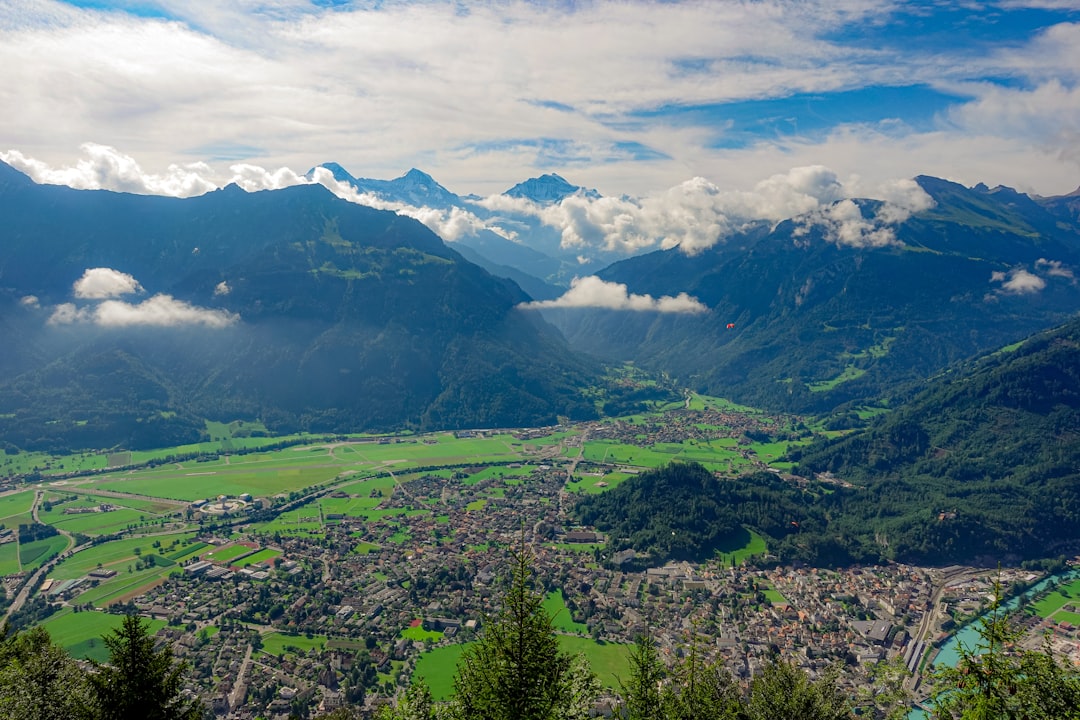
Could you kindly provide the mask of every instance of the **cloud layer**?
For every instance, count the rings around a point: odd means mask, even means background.
[[[573,279],[569,290],[560,297],[552,300],[530,302],[522,305],[522,309],[568,308],[596,308],[645,312],[692,314],[707,312],[708,308],[695,298],[691,297],[686,293],[680,293],[676,296],[662,296],[656,299],[650,295],[629,293],[626,284],[607,282],[595,276],[586,276]]]
[[[872,183],[926,172],[971,184],[984,180],[1053,195],[1076,187],[1080,106],[1080,15],[1073,4],[992,0],[971,11],[941,3],[911,5],[880,0],[724,2],[617,0],[548,4],[514,0],[465,4],[453,1],[336,3],[152,0],[82,8],[54,0],[7,0],[0,9],[0,137],[20,152],[59,168],[83,142],[88,157],[67,175],[52,175],[50,181],[99,188],[110,175],[129,191],[189,194],[203,190],[201,163],[303,168],[331,159],[374,177],[393,177],[412,165],[432,172],[460,193],[492,194],[529,175],[555,170],[607,195],[653,196],[690,178],[705,177],[724,189],[749,187],[755,179],[826,161],[843,177],[859,171]],[[141,167],[114,165],[109,144],[141,158]],[[899,94],[897,103],[859,103],[881,88]],[[1045,5],[1035,17],[1024,5]]]
[[[239,321],[239,315],[224,310],[199,307],[165,294],[156,294],[136,304],[116,299],[121,296],[143,292],[143,288],[131,275],[109,268],[90,268],[73,285],[73,294],[77,299],[99,301],[91,304],[62,303],[53,307],[48,322],[52,325],[68,325],[78,323],[88,323],[107,328],[200,326],[212,329],[225,328]],[[28,296],[21,301],[26,307],[39,307],[38,299]],[[220,294],[228,294],[227,286],[223,282],[217,289],[226,288]]]

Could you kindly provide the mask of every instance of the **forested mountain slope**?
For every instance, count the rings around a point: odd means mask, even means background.
[[[140,447],[169,445],[198,439],[204,419],[262,418],[272,430],[353,431],[398,428],[444,428],[547,424],[558,416],[589,417],[594,411],[579,391],[596,378],[596,366],[575,356],[554,329],[515,306],[530,298],[513,282],[495,277],[465,260],[417,221],[339,200],[319,185],[247,194],[234,186],[196,198],[175,199],[37,185],[9,167],[0,165],[0,209],[5,219],[0,251],[0,326],[8,332],[0,382],[0,438],[23,448]]]
[[[705,314],[682,315],[571,309],[546,311],[575,347],[608,359],[629,360],[667,372],[695,389],[760,407],[807,412],[826,412],[843,403],[888,395],[897,384],[925,379],[948,365],[1061,323],[1079,307],[1080,231],[1067,203],[1055,198],[1040,203],[1006,188],[969,187],[923,176],[916,180],[935,205],[894,226],[894,242],[856,247],[830,238],[828,228],[805,218],[755,226],[694,256],[675,249],[632,258],[608,267],[599,277],[628,286],[629,292],[658,297],[686,292],[709,307]],[[881,206],[875,200],[855,202],[868,223]]]

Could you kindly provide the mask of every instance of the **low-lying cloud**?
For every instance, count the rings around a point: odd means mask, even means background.
[[[703,303],[684,292],[674,296],[662,296],[656,299],[650,295],[629,293],[626,284],[605,281],[595,276],[587,276],[573,279],[569,290],[560,297],[552,300],[535,301],[519,306],[526,309],[565,308],[595,308],[644,312],[674,313],[693,314],[707,312],[708,308]]]
[[[109,268],[99,268],[86,269],[84,273],[73,285],[73,293],[76,298],[85,299],[106,299],[120,297],[124,295],[142,292],[142,288],[132,275]]]
[[[751,191],[723,190],[705,178],[694,178],[657,195],[641,198],[591,198],[581,193],[544,207],[525,199],[494,196],[478,203],[491,210],[512,211],[537,217],[546,225],[561,230],[563,248],[598,248],[611,252],[635,253],[657,247],[668,249],[676,247],[690,255],[696,254],[759,222],[775,223],[795,217],[802,228],[823,226],[827,241],[854,247],[875,247],[896,242],[891,227],[934,205],[933,200],[912,180],[892,181],[868,188],[857,177],[844,182],[831,170],[821,165],[795,168],[759,181]],[[868,218],[851,198],[864,197],[882,202]]]
[[[832,169],[819,165],[797,167],[759,181],[749,190],[723,189],[706,178],[696,177],[658,193],[641,197],[597,197],[579,193],[552,204],[538,204],[527,199],[498,195],[471,201],[473,209],[420,207],[363,192],[334,178],[329,169],[316,167],[310,178],[286,167],[271,170],[247,162],[230,165],[227,173],[219,173],[205,163],[170,166],[164,174],[145,173],[135,159],[111,147],[87,142],[81,147],[86,156],[73,166],[54,168],[14,150],[0,153],[1,158],[39,182],[68,185],[75,188],[120,190],[128,192],[189,197],[233,183],[249,192],[318,183],[348,202],[391,211],[414,218],[448,242],[490,231],[513,241],[517,233],[502,226],[501,214],[511,213],[531,217],[561,234],[561,246],[588,258],[591,251],[630,255],[658,248],[677,248],[690,255],[697,254],[756,223],[795,219],[805,236],[815,226],[823,228],[826,241],[850,247],[877,247],[897,242],[892,228],[915,213],[931,208],[934,201],[910,178],[869,185],[855,176],[843,181]],[[867,217],[851,199],[864,198],[882,201]]]
[[[999,291],[1006,294],[1019,295],[1037,293],[1044,289],[1047,283],[1044,279],[1022,268],[1016,268],[1006,272],[994,271],[991,276],[991,282],[1002,284]]]
[[[1044,258],[1039,258],[1036,262],[1036,268],[1041,269],[1047,276],[1060,277],[1070,279],[1074,279],[1074,272],[1069,268],[1065,267],[1061,261],[1051,260]]]
[[[77,299],[99,301],[81,306],[71,302],[58,304],[54,307],[47,322],[52,325],[69,325],[79,323],[88,323],[108,328],[201,326],[217,330],[235,324],[240,316],[225,310],[200,307],[164,294],[156,294],[141,302],[133,303],[115,299],[125,295],[143,292],[143,288],[131,275],[109,268],[90,268],[73,285],[73,294]],[[215,295],[227,294],[227,285],[223,282],[216,288]]]

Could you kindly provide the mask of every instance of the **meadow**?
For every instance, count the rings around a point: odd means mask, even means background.
[[[72,656],[81,659],[93,659],[104,663],[108,658],[108,652],[102,640],[103,636],[120,626],[124,616],[94,611],[88,611],[76,613],[66,609],[49,618],[43,624],[50,634],[52,640],[69,652]],[[167,624],[163,621],[149,620],[150,633],[154,633]]]
[[[629,657],[630,645],[597,642],[592,639],[569,635],[558,635],[561,650],[572,654],[583,653],[604,687],[615,689],[620,687],[619,680],[626,681],[629,676]],[[455,644],[442,646],[426,651],[418,658],[413,674],[414,681],[422,678],[428,685],[435,700],[444,700],[453,695],[453,680],[461,654],[469,644]]]

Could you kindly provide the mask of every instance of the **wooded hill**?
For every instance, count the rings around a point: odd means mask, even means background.
[[[469,263],[416,220],[342,201],[317,184],[249,194],[233,186],[197,198],[177,199],[39,185],[0,163],[0,210],[4,218],[4,240],[0,247],[0,325],[6,346],[0,358],[0,438],[23,449],[131,448],[162,447],[200,440],[204,420],[261,419],[273,432],[464,428],[552,424],[560,416],[591,418],[596,410],[581,392],[598,378],[598,366],[571,353],[558,333],[535,314],[516,309],[530,298],[514,284]],[[136,287],[75,289],[74,284],[96,267],[130,278]]]
[[[577,506],[578,519],[611,534],[614,549],[629,547],[650,553],[650,565],[672,558],[705,559],[740,524],[766,534],[771,552],[782,561],[801,560],[818,565],[891,560],[927,564],[979,561],[1016,561],[1076,553],[1068,544],[1080,542],[1080,319],[1033,337],[1019,345],[953,368],[895,411],[879,417],[867,428],[835,440],[823,440],[789,454],[798,464],[790,481],[765,472],[733,479],[716,479],[702,466],[678,463],[630,479],[605,494],[583,498]]]

